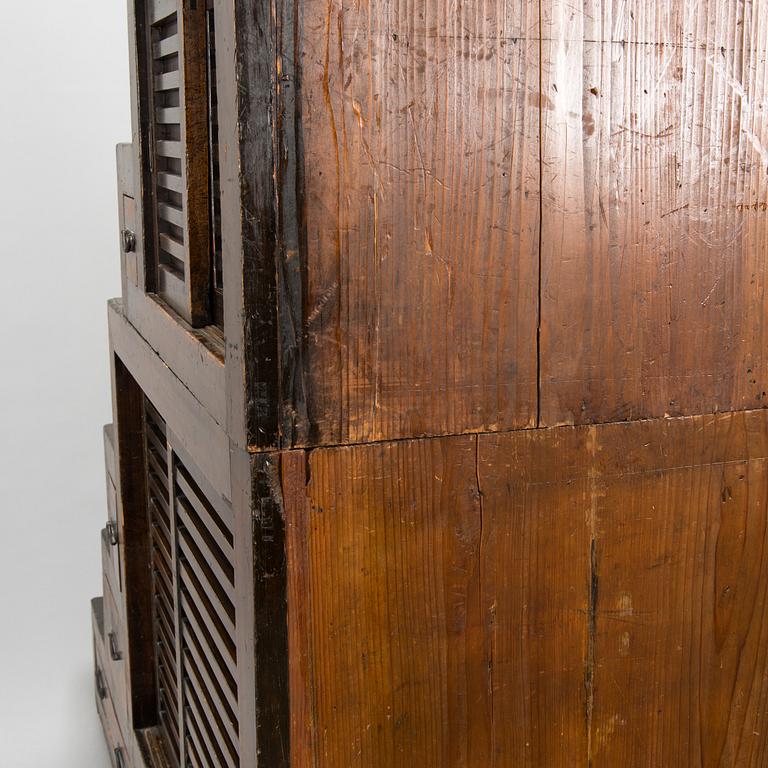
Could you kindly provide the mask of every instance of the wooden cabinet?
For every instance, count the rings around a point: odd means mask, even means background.
[[[117,152],[123,296],[108,304],[114,421],[105,438],[108,507],[102,539],[105,593],[93,603],[97,701],[115,763],[130,768],[489,768],[611,768],[615,766],[762,766],[768,759],[768,565],[768,427],[763,340],[768,324],[763,257],[766,241],[764,102],[768,99],[768,2],[498,0],[472,4],[182,0],[129,0],[133,135]]]

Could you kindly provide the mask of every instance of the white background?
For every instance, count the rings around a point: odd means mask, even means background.
[[[95,711],[92,677],[89,598],[101,593],[99,532],[106,518],[101,426],[111,419],[105,301],[120,292],[114,144],[130,140],[126,0],[26,0],[2,3],[0,33],[0,317],[2,332],[0,367],[0,768],[106,768],[110,763]]]

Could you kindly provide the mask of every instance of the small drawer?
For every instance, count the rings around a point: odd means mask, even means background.
[[[127,638],[120,605],[116,601],[109,584],[105,578],[103,605],[103,648],[101,656],[103,671],[110,690],[115,711],[121,724],[127,723],[128,715],[128,671],[126,658],[127,648]]]
[[[115,429],[113,424],[104,425],[103,432],[105,467],[108,474],[112,479],[114,485],[117,485],[117,456],[115,446]]]
[[[115,437],[113,425],[105,425],[104,430],[104,444],[106,479],[107,511],[107,522],[106,527],[102,534],[102,557],[104,571],[110,573],[113,587],[118,592],[122,592],[122,581],[120,557],[121,553],[119,501],[117,491],[117,455],[115,449]]]
[[[108,653],[108,648],[105,644],[106,637],[105,632],[104,602],[102,598],[96,598],[92,603],[95,690],[97,710],[109,748],[113,765],[117,768],[127,768],[131,765],[130,756],[127,746],[129,743],[124,736],[127,730],[127,719],[118,715],[123,705],[120,699],[114,698],[117,691],[109,673],[111,665]]]
[[[139,285],[139,244],[137,240],[137,207],[135,193],[133,148],[131,144],[119,144],[117,148],[118,200],[118,206],[120,229],[120,246],[122,263],[125,276],[133,285]]]
[[[122,594],[121,570],[120,569],[120,545],[119,540],[116,540],[114,532],[117,528],[112,528],[109,526],[101,530],[102,567],[104,578],[109,581],[110,587],[116,595]]]

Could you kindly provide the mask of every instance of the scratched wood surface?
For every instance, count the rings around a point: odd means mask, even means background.
[[[305,235],[302,316],[293,325],[304,328],[303,391],[294,396],[307,409],[295,444],[349,442],[531,426],[535,422],[539,196],[537,3],[527,0],[492,0],[483,4],[433,5],[423,0],[361,5],[346,0],[310,1],[301,6],[300,73],[301,152],[304,158],[300,216]]]
[[[768,130],[764,116],[767,96],[768,4],[762,0],[744,2],[676,0],[652,3],[542,0],[542,72],[541,425],[610,421],[760,407],[768,389],[768,365],[763,337],[766,317],[765,256],[768,241]]]
[[[283,475],[288,565],[292,765],[302,768],[389,768],[414,765],[470,768],[531,766],[760,766],[768,759],[768,557],[768,415],[755,412],[313,450],[302,474],[298,452]]]

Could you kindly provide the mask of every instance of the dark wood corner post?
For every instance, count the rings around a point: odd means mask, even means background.
[[[222,251],[225,296],[224,319],[226,347],[227,429],[231,442],[232,502],[236,517],[236,556],[241,735],[241,755],[257,756],[258,764],[278,768],[290,766],[287,635],[287,610],[283,512],[280,488],[280,455],[269,450],[280,447],[280,394],[281,364],[278,328],[280,243],[276,185],[276,153],[275,134],[277,103],[275,11],[271,2],[261,0],[251,3],[215,2],[220,163]]]
[[[146,503],[145,461],[143,431],[143,394],[138,384],[120,359],[112,351],[113,412],[116,416],[116,446],[119,470],[117,491],[121,513],[118,522],[118,534],[123,554],[121,567],[127,605],[127,620],[129,675],[131,700],[129,710],[133,728],[143,728],[156,724],[157,717],[154,645],[151,617],[152,579],[150,564],[150,542],[149,519]]]

